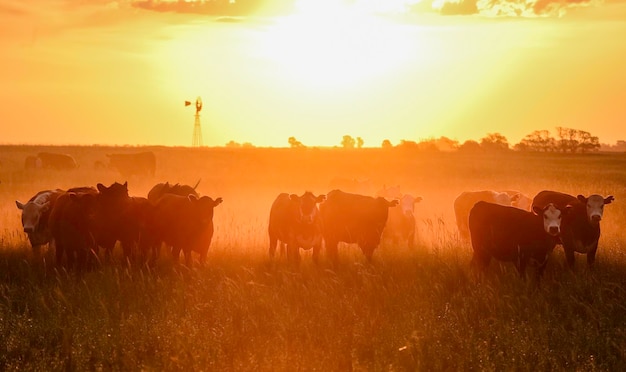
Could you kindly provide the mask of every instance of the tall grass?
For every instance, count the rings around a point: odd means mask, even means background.
[[[379,370],[623,370],[626,366],[625,270],[624,237],[620,232],[626,217],[623,168],[626,158],[622,155],[573,156],[508,154],[495,158],[489,155],[431,154],[427,156],[397,152],[363,151],[258,149],[237,151],[222,149],[193,150],[156,148],[159,167],[156,179],[129,179],[131,194],[145,194],[152,184],[163,181],[194,183],[201,177],[200,193],[224,197],[224,203],[215,210],[216,234],[206,264],[187,269],[163,254],[152,268],[122,262],[119,250],[116,261],[81,275],[55,268],[50,251],[33,255],[21,230],[14,198],[26,199],[41,189],[120,181],[115,172],[100,173],[87,169],[66,173],[32,174],[0,183],[0,370],[321,370],[326,371]],[[520,279],[512,265],[493,262],[482,277],[470,270],[471,246],[457,237],[451,203],[462,190],[485,189],[518,189],[531,195],[544,188],[574,193],[612,193],[617,201],[606,208],[596,268],[589,269],[580,255],[574,272],[566,268],[560,247],[551,256],[541,284]],[[314,266],[307,250],[298,268],[268,257],[267,218],[272,200],[280,192],[325,191],[331,178],[341,175],[372,179],[379,186],[397,184],[425,198],[418,206],[418,246],[412,250],[386,242],[375,251],[373,263],[368,263],[356,246],[342,246],[337,267],[325,260]],[[81,164],[116,149],[80,148],[73,154]],[[2,156],[18,156],[5,149]]]

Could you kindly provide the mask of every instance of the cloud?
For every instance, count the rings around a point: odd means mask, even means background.
[[[432,3],[434,9],[438,9],[442,15],[464,15],[477,14],[494,17],[500,16],[507,17],[526,17],[549,16],[561,16],[565,14],[567,10],[572,8],[593,5],[597,3],[595,0],[434,0]]]

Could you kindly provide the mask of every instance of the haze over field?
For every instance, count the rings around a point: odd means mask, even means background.
[[[2,143],[31,144],[190,145],[194,110],[182,104],[201,95],[204,102],[202,118],[205,145],[220,146],[231,140],[263,146],[287,146],[287,137],[294,136],[307,145],[337,145],[344,134],[363,137],[366,146],[379,146],[383,139],[398,140],[445,136],[461,141],[480,138],[490,132],[501,132],[514,144],[531,131],[562,126],[589,131],[606,144],[626,138],[626,52],[622,35],[626,35],[626,5],[625,1],[595,2],[478,2],[475,8],[469,5],[419,4],[414,1],[298,1],[292,8],[287,1],[265,1],[265,6],[236,19],[227,19],[163,2],[147,2],[86,0],[82,2],[33,0],[23,4],[0,0],[0,60]],[[472,13],[464,15],[445,16],[441,13]]]

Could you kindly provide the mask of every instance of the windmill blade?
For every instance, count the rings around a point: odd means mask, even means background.
[[[187,101],[186,99],[185,104],[185,106],[190,106],[191,105],[191,101]]]

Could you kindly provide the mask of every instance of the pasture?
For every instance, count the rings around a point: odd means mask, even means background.
[[[626,369],[626,187],[626,154],[480,154],[407,152],[397,149],[313,149],[141,148],[1,146],[0,155],[0,370],[169,370],[284,371],[525,370],[609,371]],[[81,275],[55,268],[49,251],[34,255],[22,230],[15,200],[26,201],[39,190],[128,181],[129,194],[143,196],[158,182],[195,184],[200,178],[199,193],[225,199],[214,211],[215,233],[206,264],[188,269],[162,254],[154,267],[124,263],[118,250],[113,261]],[[521,280],[512,264],[492,262],[485,276],[478,280],[470,271],[471,245],[459,238],[454,221],[453,200],[461,191],[518,189],[531,197],[545,188],[569,193],[615,195],[615,202],[605,208],[596,266],[589,270],[584,257],[578,254],[575,271],[568,270],[561,246],[552,253],[539,287],[531,280]],[[339,177],[371,180],[372,193],[384,186],[400,185],[403,191],[424,198],[416,207],[418,238],[416,249],[382,243],[369,264],[356,246],[339,247],[340,263],[335,268],[323,255],[319,266],[312,263],[309,251],[303,251],[300,267],[293,267],[281,259],[269,260],[267,228],[270,205],[278,193],[328,192],[331,181]],[[93,168],[94,161],[104,161],[107,153],[135,152],[153,150],[157,160],[156,176],[124,179],[113,170]],[[24,157],[42,151],[66,152],[75,158],[80,168],[71,171],[23,170]]]

